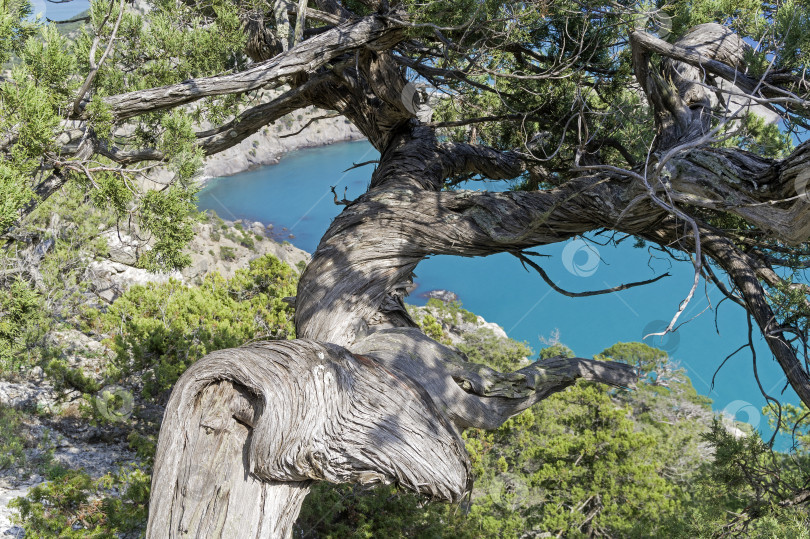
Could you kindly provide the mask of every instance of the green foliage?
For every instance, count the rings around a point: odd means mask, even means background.
[[[784,403],[781,409],[781,429],[791,434],[794,449],[806,453],[810,453],[810,409],[802,402],[799,406],[788,403]],[[762,410],[768,418],[771,426],[775,428],[779,419],[773,408],[769,406]]]
[[[258,236],[254,236],[251,232],[245,230],[241,223],[236,222],[234,226],[235,230],[229,230],[227,226],[223,227],[223,230],[226,230],[224,236],[233,242],[252,250],[255,250],[255,238],[259,238]]]
[[[4,231],[18,220],[20,211],[34,198],[31,180],[38,175],[37,169],[44,154],[56,151],[56,135],[66,101],[76,88],[76,63],[72,45],[57,31],[54,25],[39,26],[26,20],[31,11],[28,2],[13,0],[2,0],[3,7],[0,11],[0,64],[6,61],[13,52],[19,57],[12,69],[10,79],[0,79],[0,147],[4,150],[0,155],[0,231]]]
[[[45,367],[44,371],[49,378],[54,384],[56,389],[74,389],[86,394],[96,393],[102,388],[96,381],[89,377],[80,369],[70,367],[66,361],[61,359],[52,359]]]
[[[459,351],[465,354],[469,360],[476,363],[487,364],[499,370],[514,370],[524,365],[526,360],[534,353],[526,343],[520,343],[508,339],[504,340],[496,335],[488,328],[458,330],[462,323],[476,324],[479,318],[473,313],[464,309],[458,301],[446,302],[431,297],[424,308],[420,309],[409,306],[408,311],[426,335],[446,345],[453,344],[446,330],[453,330],[460,335],[462,341],[455,344]]]
[[[38,432],[30,426],[33,422],[27,412],[21,411],[0,403],[0,472],[13,469],[16,476],[23,480],[31,471],[48,476],[55,473],[59,473],[63,469],[59,464],[54,462],[53,455],[54,448],[51,438],[47,429]]]
[[[0,158],[0,229],[5,229],[13,225],[17,220],[19,210],[25,206],[33,197],[33,193],[27,185],[23,185],[20,181],[19,170],[15,165]]]
[[[144,532],[150,485],[150,476],[139,467],[113,473],[109,473],[94,481],[87,473],[77,470],[68,470],[46,483],[33,487],[26,497],[13,499],[9,506],[19,509],[22,524],[27,536],[42,537],[81,538],[114,538],[125,532]],[[108,495],[113,491],[120,492],[120,497]]]
[[[800,332],[804,333],[810,330],[810,308],[802,281],[803,277],[799,271],[795,271],[793,275],[790,275],[772,288],[768,300],[777,318],[786,327],[794,327]],[[796,257],[795,262],[801,263],[804,257]]]
[[[29,368],[42,359],[49,359],[50,352],[40,338],[57,323],[76,323],[78,313],[84,308],[89,290],[89,282],[86,275],[88,261],[108,254],[107,241],[98,233],[103,230],[114,230],[116,225],[114,214],[101,211],[88,202],[93,189],[72,182],[40,205],[15,232],[24,237],[44,255],[36,265],[36,285],[6,280],[0,287],[0,313],[9,312],[9,316],[0,316],[0,333],[5,333],[5,337],[0,337],[0,350],[9,351],[9,328],[18,334],[16,350],[11,355],[17,359],[13,365],[8,363],[9,354],[0,352],[6,359],[0,363],[0,370],[8,371]],[[0,249],[0,264],[4,267],[18,266],[15,249]]]
[[[703,0],[696,2],[685,0],[678,0],[672,3],[671,11],[674,15],[673,20],[673,34],[680,35],[692,26],[707,22],[720,22],[728,25],[737,32],[759,42],[760,56],[771,56],[759,62],[759,70],[756,63],[752,64],[752,74],[758,76],[762,74],[766,65],[772,65],[771,69],[784,69],[807,64],[810,47],[810,21],[807,14],[807,5],[800,0],[790,0],[778,3],[765,3],[754,0]]]
[[[808,537],[810,528],[810,508],[794,501],[805,492],[807,478],[810,474],[810,456],[805,450],[788,454],[775,452],[756,434],[741,436],[731,433],[720,420],[715,420],[710,430],[704,434],[704,439],[715,447],[715,458],[703,465],[698,492],[702,502],[693,506],[687,528],[689,533],[713,534],[719,529],[730,535],[744,535],[750,537]],[[729,521],[729,513],[733,516]]]
[[[499,371],[506,371],[515,370],[527,364],[527,359],[533,355],[532,349],[524,342],[519,342],[509,339],[504,339],[497,336],[489,328],[480,328],[472,332],[463,334],[463,341],[457,345],[458,350],[465,354],[470,361],[487,365]]]
[[[43,308],[44,302],[40,294],[31,288],[30,284],[18,278],[7,288],[0,287],[0,372],[13,372],[34,362],[40,356],[37,348],[48,326],[48,319]]]
[[[303,506],[293,535],[307,537],[341,538],[406,537],[428,538],[449,537],[464,539],[472,539],[479,536],[471,521],[466,518],[462,509],[444,504],[428,504],[412,493],[387,486],[366,490],[350,485],[334,485],[318,482],[313,487]]]
[[[556,357],[564,357],[566,358],[575,357],[574,352],[566,346],[560,343],[555,343],[540,350],[539,357],[542,361]]]
[[[171,169],[175,171],[179,180],[184,182],[190,179],[202,165],[203,151],[196,144],[196,137],[192,118],[182,111],[176,110],[162,118],[163,133],[158,142],[157,148],[165,154],[171,156],[169,163]]]
[[[663,382],[663,380],[658,380],[664,373],[669,364],[668,356],[665,351],[650,346],[644,343],[638,342],[625,343],[620,342],[601,352],[596,358],[602,360],[610,360],[625,363],[634,367],[637,375],[641,378],[646,378],[650,380],[654,383],[657,381]]]
[[[92,199],[93,188],[72,182],[43,203],[17,231],[23,233],[50,247],[38,265],[42,288],[48,291],[44,306],[52,317],[64,322],[74,320],[78,311],[82,309],[87,299],[85,295],[90,288],[86,273],[88,260],[108,255],[109,251],[106,240],[98,233],[103,230],[116,230],[115,215],[109,211],[103,211],[87,201]]]
[[[235,249],[231,247],[224,246],[220,246],[220,250],[219,255],[222,260],[227,261],[232,261],[236,259]]]
[[[24,442],[26,438],[25,427],[23,423],[23,414],[3,404],[0,404],[0,471],[5,470],[13,466],[18,468],[26,461],[25,446]]]
[[[154,396],[168,390],[189,365],[207,353],[218,349],[234,347],[256,338],[284,339],[294,337],[291,307],[281,299],[295,295],[297,276],[290,268],[270,254],[252,261],[249,268],[238,270],[232,279],[226,280],[218,274],[208,274],[199,287],[188,287],[173,280],[168,283],[132,287],[112,305],[106,313],[90,313],[91,322],[100,333],[109,334],[117,356],[115,366],[122,374],[144,371],[144,395]]]
[[[462,308],[461,303],[457,301],[451,301],[447,302],[434,298],[429,298],[425,306],[431,311],[435,311],[438,318],[449,324],[457,325],[462,321],[469,323],[473,323],[477,320],[477,316],[469,311]]]
[[[420,320],[420,327],[427,336],[438,341],[443,341],[444,335],[441,324],[431,314],[427,314]]]
[[[37,203],[33,188],[55,172],[89,190],[89,200],[99,208],[114,210],[119,220],[132,224],[152,240],[152,249],[146,250],[139,265],[153,271],[183,268],[190,260],[180,252],[190,239],[196,189],[188,182],[202,166],[203,151],[198,147],[193,122],[203,120],[220,121],[231,113],[243,96],[223,96],[204,99],[196,110],[161,111],[143,115],[132,121],[132,136],[114,136],[122,124],[103,101],[102,96],[177,82],[194,77],[212,75],[244,64],[244,35],[237,5],[227,0],[216,0],[205,17],[181,1],[161,0],[153,3],[149,23],[126,6],[114,44],[93,78],[86,107],[87,125],[101,142],[120,149],[150,147],[164,154],[173,176],[170,188],[157,191],[145,190],[136,169],[115,163],[99,155],[89,162],[60,156],[63,146],[75,135],[63,121],[91,67],[89,56],[96,39],[94,63],[98,65],[112,35],[112,22],[118,19],[120,4],[101,0],[91,2],[90,22],[69,39],[54,26],[28,20],[30,4],[22,0],[3,0],[0,15],[0,65],[15,55],[10,77],[0,79],[0,234],[16,224],[32,203]]]
[[[239,243],[243,246],[249,248],[247,249],[255,250],[255,239],[249,233],[243,232],[243,235]]]
[[[137,431],[133,431],[128,434],[127,439],[129,447],[137,453],[137,457],[151,466],[153,462],[156,451],[157,443],[157,432],[143,434]]]
[[[99,139],[108,143],[112,141],[112,133],[114,125],[114,120],[112,112],[110,108],[97,93],[95,94],[86,108],[89,118],[88,122]]]
[[[764,117],[751,113],[745,113],[739,122],[730,122],[726,129],[730,136],[722,145],[733,148],[740,148],[766,157],[781,158],[787,157],[795,147],[790,134],[782,132],[777,124],[767,123]]]
[[[34,83],[37,87],[46,89],[50,95],[50,100],[68,99],[78,86],[75,77],[76,59],[72,52],[72,47],[69,41],[57,31],[56,26],[52,24],[41,28],[41,32],[38,38],[32,37],[27,40],[20,53],[22,62],[25,67],[25,78]],[[19,81],[21,77],[15,76],[15,80]]]
[[[181,268],[189,265],[191,261],[189,255],[183,253],[183,249],[193,237],[193,221],[198,214],[195,204],[196,189],[172,186],[164,192],[148,191],[143,197],[140,208],[141,226],[155,235],[156,240],[152,248],[139,261],[141,266],[151,271],[157,271],[167,268]]]
[[[31,6],[29,0],[0,0],[0,67],[8,62],[12,54],[19,51],[26,39],[34,30],[34,26],[29,20],[31,13]]]
[[[214,17],[206,17],[185,4],[171,0],[155,0],[147,24],[142,17],[130,11],[126,12],[119,31],[121,46],[116,47],[114,59],[100,75],[99,87],[104,95],[171,84],[196,77],[215,74],[230,64],[233,68],[239,60],[237,53],[241,51],[245,39],[241,27],[237,7],[234,3],[226,1],[213,2]],[[98,29],[109,4],[105,2],[93,1],[93,26]],[[88,50],[91,37],[88,32],[81,42]],[[99,28],[103,32],[110,32],[109,27]]]
[[[682,493],[658,473],[663,465],[654,455],[655,436],[636,431],[627,409],[612,402],[602,387],[585,384],[579,385],[547,399],[528,413],[510,420],[495,432],[494,440],[498,447],[483,454],[484,466],[495,485],[510,479],[527,492],[512,502],[527,527],[571,536],[589,535],[595,530],[606,530],[611,535],[628,536],[653,535],[659,532],[666,520],[678,514]],[[497,462],[502,457],[507,460],[512,477],[499,477]],[[485,499],[485,504],[498,505],[500,493],[496,490]]]
[[[547,172],[565,179],[578,151],[578,141],[558,119],[569,118],[573,109],[585,111],[590,136],[615,138],[639,161],[649,142],[647,130],[652,119],[637,92],[629,90],[634,81],[629,51],[616,47],[637,24],[642,5],[634,4],[624,8],[605,10],[601,4],[593,2],[575,3],[565,1],[522,3],[485,2],[464,2],[451,8],[442,3],[407,2],[413,19],[430,24],[472,26],[462,34],[451,34],[457,47],[445,52],[440,67],[465,70],[465,51],[472,48],[479,53],[479,62],[484,70],[471,75],[467,81],[442,81],[460,96],[440,101],[434,113],[434,121],[451,121],[472,116],[507,115],[521,110],[528,113],[517,122],[491,122],[478,124],[474,132],[478,141],[502,149],[525,146],[541,160]],[[627,161],[615,148],[606,146],[597,150],[607,165],[627,166]],[[508,53],[480,45],[501,37],[527,52]],[[442,130],[443,134],[452,139],[469,141],[470,129],[464,126]],[[544,77],[540,74],[555,64],[561,66],[570,77]],[[495,92],[482,92],[475,83],[495,86]],[[411,31],[419,37],[433,26],[427,25]],[[511,73],[517,76],[491,77],[484,73]],[[539,186],[527,178],[523,188],[535,189]],[[581,36],[582,41],[575,43],[569,38],[573,35]]]

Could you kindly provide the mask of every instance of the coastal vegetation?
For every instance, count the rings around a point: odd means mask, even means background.
[[[808,290],[803,271],[808,264],[807,142],[810,89],[805,74],[810,42],[808,7],[798,0],[771,4],[706,0],[657,5],[635,2],[429,2],[361,0],[243,1],[152,0],[136,9],[124,0],[94,0],[82,24],[68,32],[32,17],[29,0],[0,0],[0,358],[4,384],[46,384],[52,396],[15,397],[0,409],[4,466],[48,479],[15,503],[31,536],[208,535],[234,536],[345,535],[486,536],[808,536],[809,460]],[[576,343],[553,342],[537,354],[486,327],[457,302],[433,300],[422,310],[404,304],[419,262],[434,255],[484,256],[506,252],[563,295],[614,293],[666,277],[583,292],[566,291],[548,277],[533,247],[599,236],[614,244],[629,238],[652,255],[690,261],[695,272],[662,334],[672,332],[701,288],[714,287],[746,313],[753,377],[758,379],[755,331],[762,335],[797,406],[765,393],[767,420],[794,443],[785,454],[755,433],[716,417],[668,353],[639,343],[618,343],[590,359],[575,356]],[[263,226],[230,225],[196,211],[197,176],[206,157],[229,150],[275,122],[287,124],[313,106],[350,121],[379,153],[365,192],[355,200],[333,198],[345,210],[331,222],[309,262],[292,267],[269,255],[244,257],[245,266],[227,277],[201,269],[193,283],[167,276],[211,258],[231,264],[266,242]],[[47,424],[128,442],[132,466],[95,475],[58,463]],[[464,190],[471,179],[515,182],[509,192]],[[200,226],[215,243],[190,251]],[[123,285],[105,273],[158,281]]]
[[[624,362],[638,369],[641,382],[630,392],[583,381],[542,401],[492,431],[469,429],[463,435],[476,485],[470,497],[459,504],[425,504],[420,497],[394,486],[372,489],[319,483],[305,502],[293,533],[305,537],[486,537],[519,538],[543,531],[568,536],[628,536],[709,537],[724,529],[743,530],[751,537],[804,536],[809,515],[802,505],[784,505],[778,491],[799,483],[810,462],[807,452],[810,426],[803,422],[795,440],[802,450],[790,454],[774,452],[752,431],[741,437],[729,434],[729,418],[713,414],[709,399],[697,394],[685,372],[665,352],[641,343],[618,343],[599,354],[599,359]],[[47,480],[11,504],[20,511],[20,525],[32,537],[108,537],[144,533],[160,415],[152,411],[165,403],[168,391],[185,368],[211,351],[241,344],[256,338],[294,338],[291,307],[282,300],[293,291],[297,276],[290,267],[269,256],[257,259],[229,280],[212,273],[199,285],[189,286],[176,282],[132,287],[104,311],[84,310],[74,323],[116,352],[97,361],[103,368],[103,379],[90,388],[85,381],[94,373],[78,371],[67,377],[48,368],[47,379],[83,391],[80,419],[125,437],[138,460],[94,479],[87,472],[58,465],[48,456],[50,440],[33,438],[26,431],[25,416],[37,411],[1,408],[3,465],[39,469]],[[529,362],[574,352],[557,342],[535,353],[524,344],[499,336],[456,302],[446,303],[432,298],[425,307],[408,307],[427,333],[440,341],[453,342],[468,358],[499,369],[518,369]],[[125,387],[134,400],[124,418],[99,410],[99,385]],[[756,506],[758,518],[733,518]],[[802,410],[792,406],[789,421],[798,421]],[[34,345],[27,353],[17,352],[28,360],[38,349]],[[124,409],[121,401],[109,404],[109,410]],[[775,492],[774,476],[784,483]]]

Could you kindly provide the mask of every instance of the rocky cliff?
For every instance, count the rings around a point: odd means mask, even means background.
[[[358,129],[342,116],[323,117],[331,115],[312,106],[283,117],[273,124],[264,128],[239,144],[207,159],[202,174],[203,181],[209,178],[227,176],[258,167],[277,163],[285,153],[306,148],[322,146],[336,142],[356,140],[364,138]]]
[[[226,278],[233,276],[237,269],[247,267],[250,261],[267,254],[273,255],[299,272],[309,260],[309,254],[287,242],[279,243],[273,239],[272,225],[266,226],[259,222],[227,221],[210,214],[206,222],[195,225],[195,237],[185,250],[191,256],[191,265],[183,270],[165,273],[153,273],[135,266],[135,250],[128,237],[111,230],[104,233],[109,250],[107,258],[91,261],[88,266],[92,292],[101,300],[110,303],[122,294],[129,286],[151,282],[166,282],[170,279],[175,279],[187,284],[198,284],[207,273],[216,271]]]
[[[211,178],[228,176],[263,166],[277,164],[286,153],[303,149],[322,146],[338,142],[360,140],[364,138],[363,134],[349,121],[333,112],[321,110],[314,107],[308,107],[282,117],[273,123],[263,128],[233,147],[206,158],[203,167],[198,176],[199,183],[203,185]],[[164,167],[155,167],[149,174],[148,179],[143,181],[142,186],[147,188],[162,187],[173,178],[173,173]],[[264,91],[258,98],[258,102],[267,102],[280,92],[276,91]],[[209,129],[211,125],[203,123],[199,129]]]

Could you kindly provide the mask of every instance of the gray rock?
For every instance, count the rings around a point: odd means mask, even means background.
[[[448,302],[458,301],[458,296],[453,292],[446,290],[430,290],[419,295],[419,297],[426,298],[435,298],[447,303]]]
[[[29,379],[36,383],[41,382],[44,378],[44,371],[40,366],[36,366],[30,370],[27,374]]]
[[[441,322],[443,331],[454,345],[464,342],[464,335],[474,333],[482,329],[492,332],[495,337],[502,339],[508,339],[508,335],[501,326],[493,322],[489,322],[480,316],[476,316],[475,321],[466,321],[458,313],[454,320],[447,321],[445,316],[440,315],[439,311],[431,306],[418,307],[412,306],[408,310],[413,312],[418,319],[429,313]]]
[[[158,273],[153,273],[141,268],[134,267],[118,261],[108,260],[98,260],[89,263],[87,270],[91,288],[96,295],[107,302],[112,302],[131,286],[136,285],[144,285],[151,282],[165,283],[172,279],[183,281],[183,276],[180,272]]]
[[[71,368],[81,369],[83,373],[97,381],[102,381],[105,364],[114,354],[102,343],[74,329],[63,330],[51,332],[48,336],[49,344],[61,350],[60,358],[65,360]]]
[[[361,132],[352,124],[340,117],[319,120],[314,122],[301,132],[296,134],[312,117],[324,115],[323,111],[311,107],[302,111],[298,111],[280,119],[273,124],[249,137],[236,146],[210,157],[206,160],[202,174],[202,183],[210,178],[228,176],[254,168],[278,163],[285,153],[306,148],[322,146],[342,141],[357,140],[364,138]],[[275,95],[279,90],[266,92],[267,96]]]
[[[7,529],[3,532],[4,536],[9,536],[13,539],[21,539],[25,537],[25,532],[23,528],[15,525]]]
[[[226,278],[232,277],[238,269],[247,267],[251,260],[267,254],[272,254],[296,270],[299,262],[307,263],[310,257],[308,253],[289,244],[281,244],[269,238],[265,225],[259,222],[224,221],[230,231],[218,231],[217,239],[211,239],[212,226],[207,224],[201,225],[195,231],[195,236],[187,250],[191,255],[192,263],[190,267],[183,270],[182,274],[185,282],[190,283],[200,282],[206,273],[216,271]],[[254,232],[266,239],[260,240],[254,240],[254,248],[248,248],[225,237],[229,235],[241,236],[241,232],[234,227],[238,222],[245,230]],[[234,255],[232,260],[224,260],[220,258],[221,247],[225,247],[233,250]]]
[[[137,257],[137,249],[140,244],[136,239],[115,229],[110,229],[100,235],[105,238],[109,251],[109,260],[128,265],[132,265],[136,263]]]
[[[0,380],[0,404],[17,409],[36,409],[47,410],[54,409],[57,405],[52,385],[45,383],[36,384],[30,381],[18,382],[13,382]]]

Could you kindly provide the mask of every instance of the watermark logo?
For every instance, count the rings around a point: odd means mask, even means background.
[[[741,422],[749,424],[754,430],[758,428],[761,420],[761,415],[759,410],[752,404],[746,401],[736,400],[727,405],[722,411],[723,415],[723,419],[727,428],[734,427],[734,422]]]
[[[97,412],[108,421],[115,422],[119,422],[128,420],[132,414],[134,406],[134,398],[131,392],[124,388],[119,386],[107,386],[98,392],[94,398],[94,402]]]
[[[428,103],[429,99],[435,88],[428,84],[422,83],[416,84],[412,82],[408,82],[403,88],[400,95],[400,99],[405,108],[412,114],[422,121],[429,121],[432,114],[431,108]]]
[[[808,182],[810,182],[810,167],[807,167],[798,174],[794,180],[794,186],[796,193],[800,199],[806,202],[810,202],[810,196],[808,196]]]
[[[181,493],[190,500],[197,501],[201,501],[210,499],[215,495],[216,491],[219,487],[219,483],[218,479],[212,471],[207,468],[193,463],[187,471]]]
[[[413,114],[417,114],[421,103],[421,96],[419,91],[415,84],[408,82],[403,89],[400,97],[403,104],[407,110]]]
[[[661,39],[666,39],[670,36],[672,29],[672,17],[660,9],[637,14],[635,22],[635,30],[653,33],[657,35]]]
[[[655,320],[650,322],[643,328],[641,336],[642,341],[648,345],[666,352],[670,355],[677,351],[680,341],[680,335],[676,332],[669,332],[664,335],[653,335],[653,334],[662,332],[668,327],[668,323],[663,320]]]
[[[564,248],[562,254],[562,261],[566,270],[573,275],[581,277],[588,277],[594,274],[597,270],[601,261],[600,255],[597,249],[592,245],[579,238],[577,238],[567,243]]]

